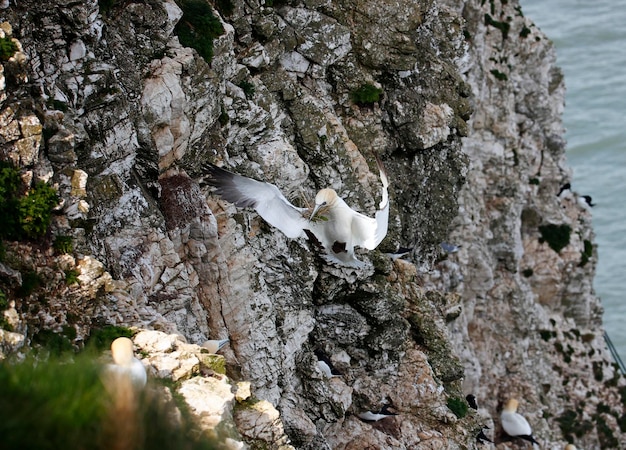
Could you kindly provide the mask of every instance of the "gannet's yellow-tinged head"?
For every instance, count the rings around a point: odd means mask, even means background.
[[[519,404],[518,400],[514,398],[510,398],[506,403],[503,409],[504,411],[511,412],[516,412]]]
[[[315,216],[321,208],[326,208],[334,206],[336,202],[338,197],[336,191],[329,188],[325,188],[318,192],[315,198],[315,205],[312,213],[309,220],[313,220]]]
[[[126,366],[130,365],[134,356],[133,347],[133,342],[129,338],[125,337],[121,337],[116,339],[115,339],[111,345],[112,356],[115,363],[122,366]]]
[[[564,450],[577,450],[575,446],[572,444],[567,444],[564,448]]]

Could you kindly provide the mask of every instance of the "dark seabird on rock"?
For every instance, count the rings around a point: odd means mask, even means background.
[[[571,191],[571,185],[568,181],[568,183],[565,183],[560,189],[557,195],[557,197],[561,197],[562,194],[566,191]]]
[[[378,412],[370,411],[365,412],[358,414],[358,417],[365,422],[376,422],[385,418],[397,415],[397,413],[393,413],[388,410],[389,406],[385,404]]]
[[[466,400],[468,404],[472,409],[477,410],[478,410],[478,406],[477,403],[476,398],[473,394],[469,394],[466,396]]]
[[[325,251],[324,257],[331,263],[360,269],[366,265],[355,257],[354,247],[362,247],[369,250],[375,249],[386,236],[388,227],[389,205],[388,190],[389,182],[381,161],[377,158],[382,186],[381,199],[378,210],[372,218],[355,211],[342,200],[332,188],[321,189],[316,195],[314,208],[299,208],[290,203],[275,185],[238,175],[211,164],[206,165],[206,174],[204,181],[215,188],[215,194],[239,207],[252,207],[266,222],[282,231],[288,238],[313,237]]]
[[[449,253],[454,253],[458,252],[461,246],[459,245],[452,244],[447,242],[441,242],[440,245],[444,252]]]
[[[592,202],[592,197],[588,195],[583,195],[579,197],[579,203],[584,207],[592,207],[596,205]]]
[[[332,378],[333,377],[342,375],[333,365],[330,359],[320,350],[316,349],[314,352],[318,360],[318,367],[323,374],[328,378]]]
[[[390,257],[393,260],[399,259],[409,254],[413,249],[413,247],[400,247],[394,252],[390,253],[386,253],[386,255]]]
[[[476,441],[479,443],[483,443],[487,442],[492,443],[494,442],[491,440],[485,435],[484,430],[487,427],[483,427],[476,437]]]

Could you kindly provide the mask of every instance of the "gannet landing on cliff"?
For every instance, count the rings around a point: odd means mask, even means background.
[[[501,414],[501,422],[503,430],[510,436],[520,438],[529,441],[534,444],[539,445],[532,435],[532,430],[527,420],[523,416],[516,412],[519,403],[516,399],[511,398],[506,403]]]
[[[109,372],[116,377],[120,377],[129,380],[136,389],[141,389],[146,385],[147,379],[146,369],[140,360],[134,356],[133,347],[133,343],[128,337],[121,337],[114,340],[111,346],[112,356],[114,363],[108,366]]]
[[[320,190],[315,197],[315,205],[312,212],[307,208],[299,208],[290,203],[275,185],[238,175],[211,164],[206,165],[207,174],[204,180],[215,188],[216,194],[239,207],[252,207],[267,222],[277,228],[289,238],[307,237],[317,245],[321,246],[325,252],[324,257],[329,261],[340,265],[358,268],[362,268],[365,264],[357,259],[354,253],[354,247],[362,247],[371,250],[377,247],[387,234],[389,209],[388,189],[389,183],[381,161],[377,159],[382,185],[382,198],[374,218],[368,217],[352,209],[330,188]]]

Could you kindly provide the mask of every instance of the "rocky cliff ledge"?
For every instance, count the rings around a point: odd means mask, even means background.
[[[591,289],[596,257],[589,211],[579,205],[573,192],[557,195],[572,176],[566,164],[561,118],[565,88],[552,45],[523,13],[517,1],[403,0],[396,1],[328,0],[174,1],[174,0],[1,1],[1,52],[0,155],[19,171],[22,187],[14,193],[35,199],[44,181],[58,193],[53,211],[34,212],[16,221],[27,228],[4,233],[1,281],[4,313],[1,350],[5,356],[51,341],[79,349],[95,329],[122,324],[142,331],[134,337],[153,376],[171,379],[206,429],[229,429],[230,448],[369,449],[477,448],[476,436],[484,425],[498,448],[524,448],[524,442],[504,442],[498,416],[506,398],[515,396],[543,448],[561,449],[569,441],[582,448],[618,448],[626,442],[625,383],[604,347],[600,302]],[[290,240],[255,214],[213,197],[203,183],[203,164],[216,163],[241,174],[275,183],[295,203],[311,202],[318,189],[331,186],[353,207],[371,216],[380,200],[375,155],[380,155],[390,175],[390,233],[377,250],[360,255],[369,268],[357,271],[327,265],[305,239]],[[231,338],[223,353],[228,377],[200,370],[199,344],[210,338]],[[388,405],[397,415],[372,424],[361,421],[357,414]],[[328,378],[317,369],[316,351],[325,353],[342,375]],[[407,259],[392,260],[387,254],[400,246],[413,248]],[[468,410],[463,400],[470,392],[479,399],[479,411]],[[447,254],[439,245],[445,241],[461,246],[457,252]],[[252,391],[234,400],[247,381]],[[45,230],[32,230],[32,216]],[[151,347],[145,337],[166,343]]]

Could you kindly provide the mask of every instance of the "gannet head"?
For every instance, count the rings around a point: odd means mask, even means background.
[[[519,404],[518,400],[514,398],[510,398],[506,403],[503,409],[504,411],[509,412],[516,412]]]
[[[312,213],[309,219],[310,221],[314,219],[315,216],[321,208],[326,208],[334,206],[336,202],[338,197],[336,191],[329,188],[325,188],[318,192],[315,198],[315,205]]]
[[[111,345],[111,350],[113,359],[115,363],[122,366],[126,366],[130,365],[132,361],[134,356],[133,347],[133,343],[129,338],[125,337],[121,337],[116,339],[115,339]]]

